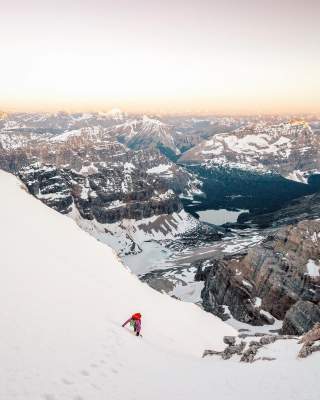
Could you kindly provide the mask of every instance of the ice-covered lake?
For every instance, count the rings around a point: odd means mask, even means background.
[[[200,221],[201,221],[217,225],[221,225],[230,222],[230,223],[237,222],[237,219],[240,214],[244,212],[247,212],[247,210],[229,211],[231,210],[224,209],[220,209],[216,210],[212,209],[210,210],[200,211],[196,211],[199,216]]]

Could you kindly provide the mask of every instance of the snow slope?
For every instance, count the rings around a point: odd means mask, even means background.
[[[70,219],[50,209],[27,193],[16,178],[0,171],[1,198],[0,203],[1,236],[0,320],[0,399],[37,400],[79,400],[180,399],[189,400],[215,394],[222,400],[238,398],[255,399],[316,399],[320,390],[318,365],[320,360],[317,354],[304,361],[295,361],[295,349],[284,347],[283,356],[278,362],[247,365],[207,358],[203,360],[199,357],[205,348],[221,349],[222,335],[234,334],[234,330],[215,317],[204,312],[194,305],[180,302],[152,290],[125,269],[112,250],[85,233]],[[135,310],[143,314],[143,338],[137,338],[119,325]]]

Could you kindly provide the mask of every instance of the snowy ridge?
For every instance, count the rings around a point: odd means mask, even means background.
[[[178,155],[180,152],[175,143],[173,135],[173,126],[165,123],[157,119],[149,117],[145,115],[140,118],[125,121],[124,123],[111,127],[108,131],[109,134],[119,137],[132,148],[140,148],[155,147],[160,144],[173,150]]]
[[[95,220],[89,220],[82,218],[78,210],[74,206],[71,212],[67,215],[76,221],[79,227],[101,242],[108,245],[116,251],[116,253],[122,256],[132,253],[138,253],[142,250],[144,241],[156,241],[174,239],[178,235],[185,233],[195,228],[199,222],[195,218],[188,214],[183,210],[178,213],[174,213],[169,215],[164,214],[138,220],[130,219],[124,219],[119,222],[106,224],[102,224]],[[120,206],[120,204],[115,204],[115,206]]]
[[[0,132],[0,148],[2,147],[5,151],[10,151],[29,146],[31,144],[37,143],[38,144],[44,143],[46,140],[51,138],[51,134],[44,134],[39,137],[39,135],[33,133],[22,135],[18,133],[12,132],[8,133],[4,132]]]
[[[231,132],[218,134],[214,136],[209,140],[204,141],[194,148],[185,153],[179,160],[186,163],[192,163],[197,162],[209,166],[221,166],[246,170],[251,170],[261,172],[275,172],[279,173],[288,179],[292,179],[303,183],[307,183],[307,176],[318,171],[320,164],[320,159],[319,155],[320,147],[320,139],[318,135],[312,131],[311,127],[303,121],[293,121],[274,125],[263,122],[247,125]]]
[[[87,127],[79,129],[72,130],[70,131],[66,131],[59,135],[54,136],[51,138],[51,142],[62,142],[70,140],[70,139],[79,137],[83,136],[88,138],[89,139],[93,139],[98,137],[99,133],[101,133],[101,131],[99,127],[95,126],[91,127]]]

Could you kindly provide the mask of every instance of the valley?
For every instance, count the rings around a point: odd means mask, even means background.
[[[305,281],[303,267],[299,276],[303,288],[315,296],[307,296],[281,283],[288,298],[280,313],[264,303],[254,274],[242,279],[249,271],[246,262],[239,270],[236,265],[257,252],[276,261],[278,250],[265,250],[265,244],[273,240],[281,229],[306,219],[315,220],[320,217],[320,208],[318,200],[318,168],[320,162],[318,150],[306,159],[304,149],[311,147],[320,150],[317,127],[313,129],[314,121],[291,121],[272,118],[260,120],[250,117],[210,117],[203,119],[184,117],[165,117],[130,115],[117,110],[104,113],[69,114],[8,114],[0,120],[0,167],[18,176],[31,194],[50,207],[74,220],[79,227],[99,241],[113,248],[128,268],[144,282],[156,290],[183,301],[194,303],[234,325],[244,324],[252,330],[264,325],[274,328],[276,321],[284,320],[286,311],[299,300],[306,300],[318,304],[319,291],[314,279]],[[294,270],[301,269],[299,262],[306,265],[317,256],[303,249],[302,259],[292,259]],[[215,285],[220,280],[228,286],[223,293]],[[275,272],[278,280],[284,272]]]

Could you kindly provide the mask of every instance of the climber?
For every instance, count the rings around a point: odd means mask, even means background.
[[[141,326],[141,314],[139,313],[135,313],[121,326],[124,327],[129,323],[134,329],[135,334],[136,332],[136,336],[140,336]]]

